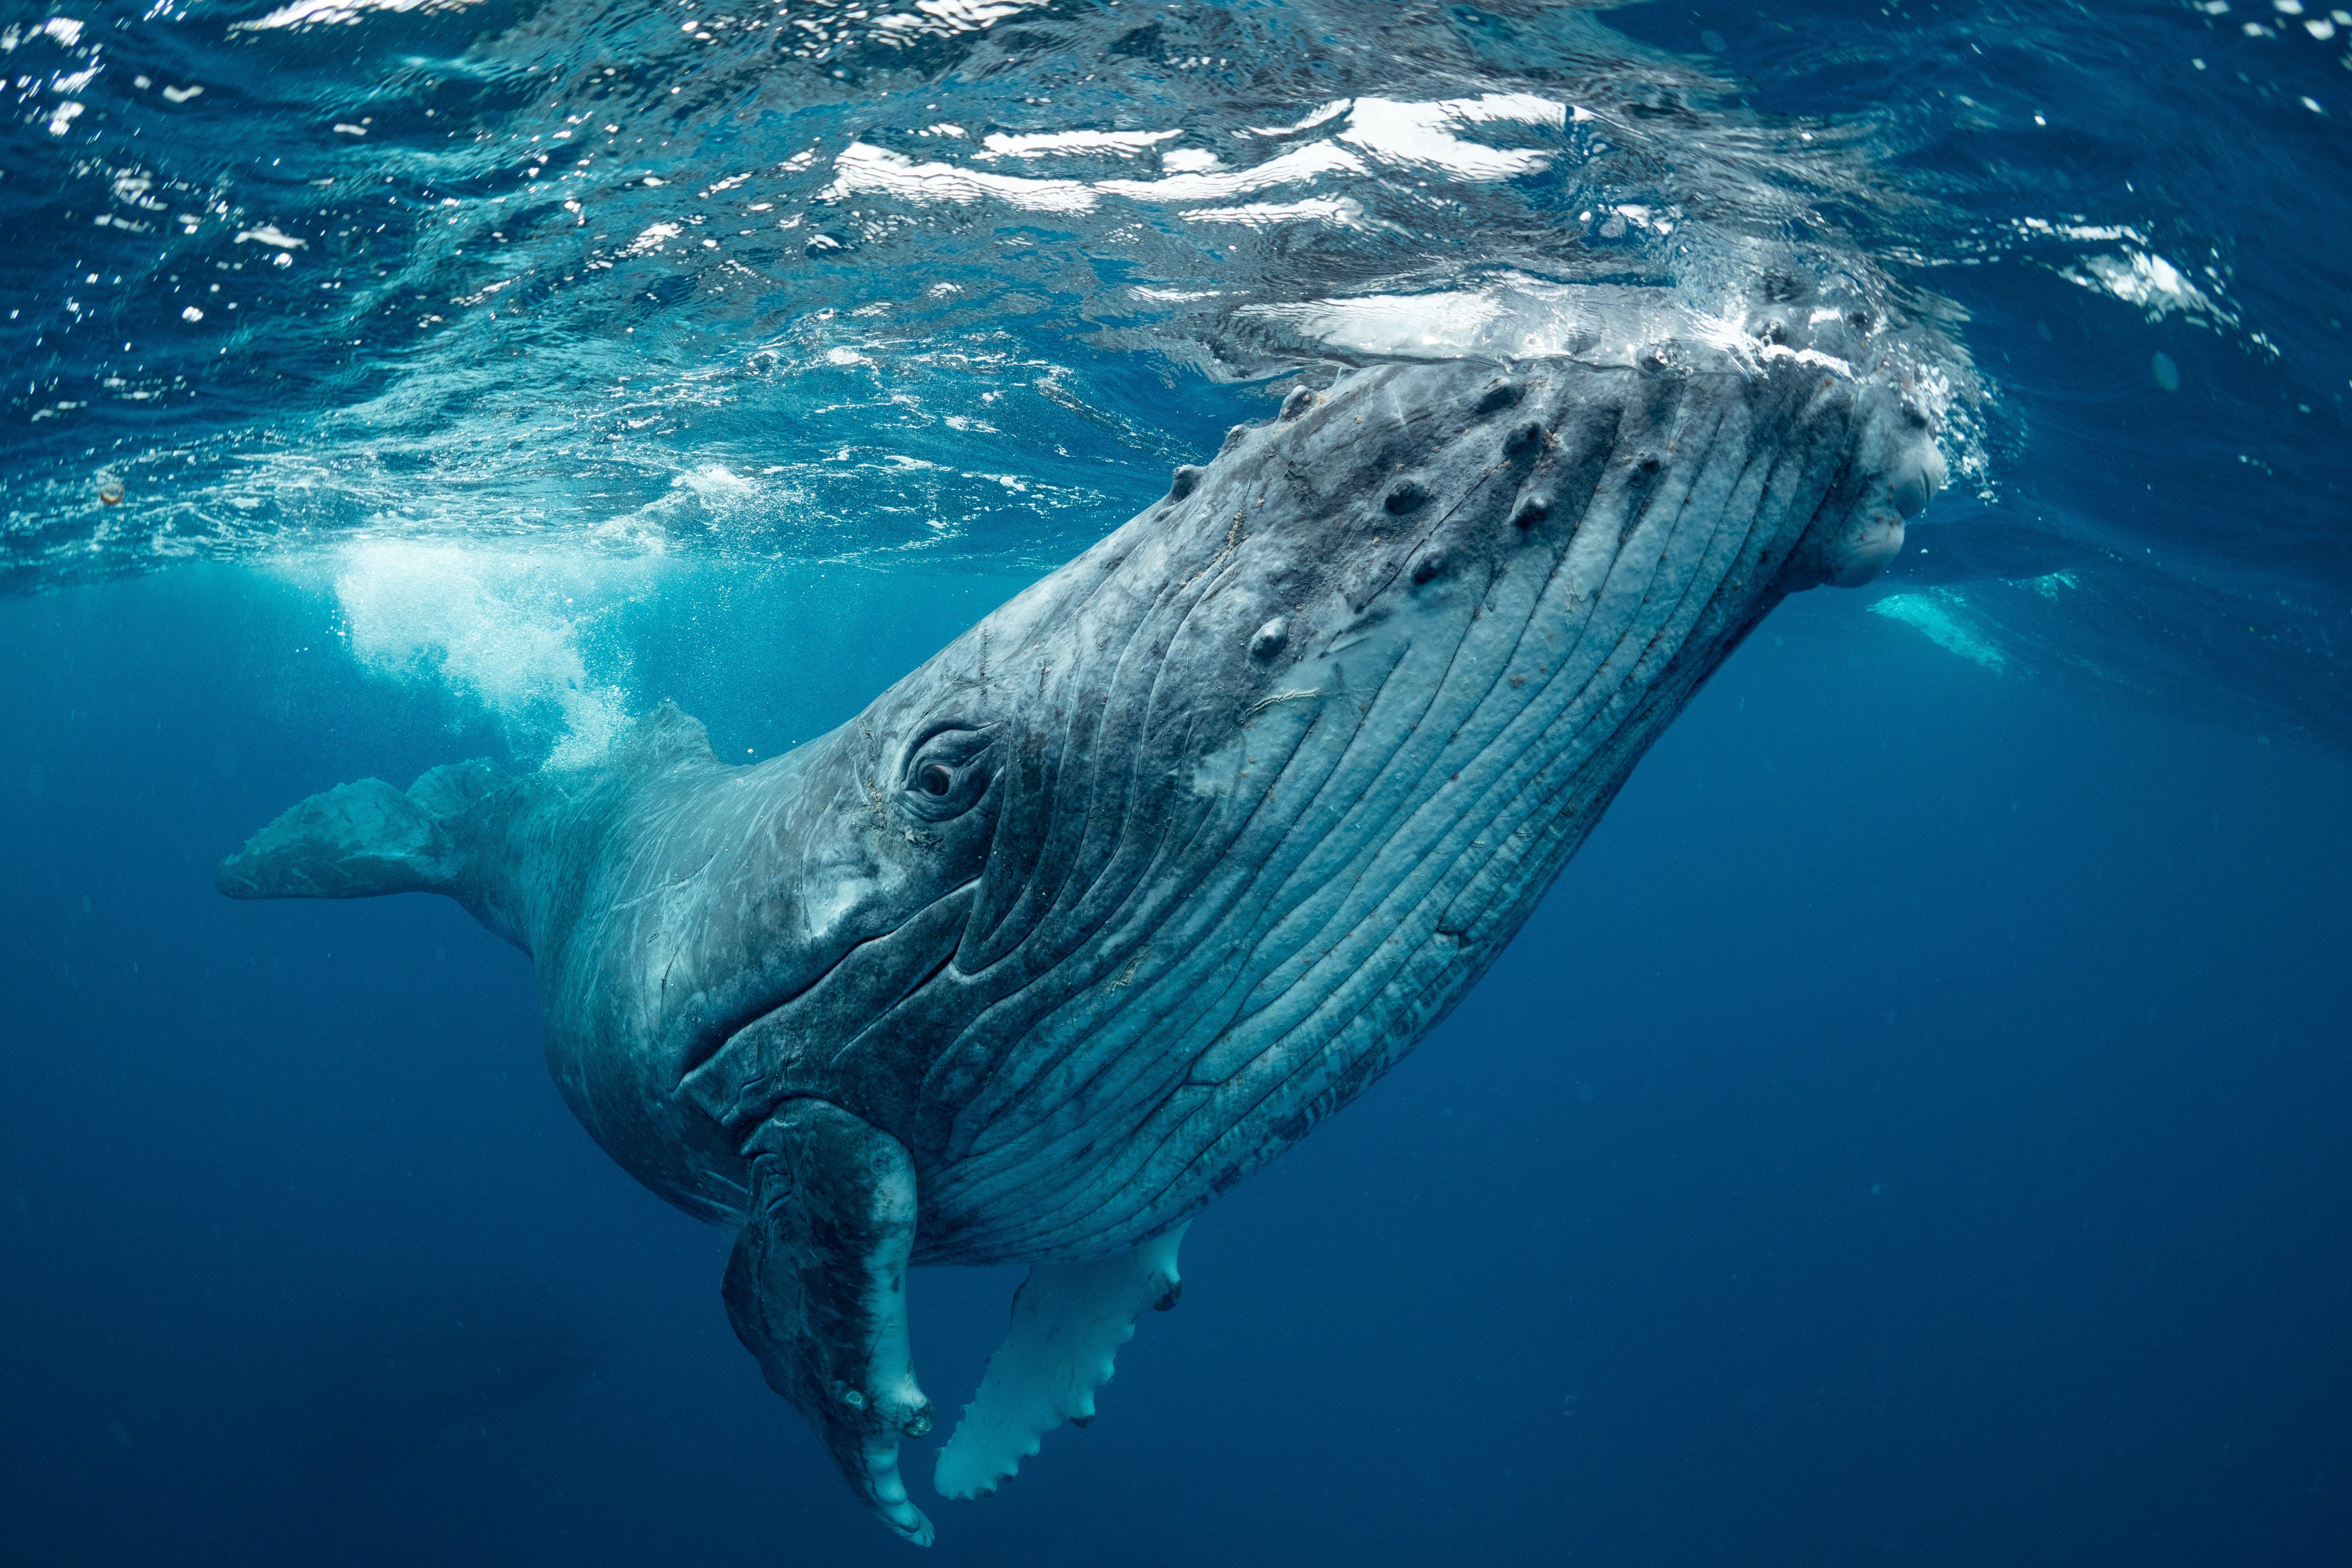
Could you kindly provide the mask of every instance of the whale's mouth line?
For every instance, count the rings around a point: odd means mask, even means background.
[[[730,1015],[726,1021],[695,1032],[690,1048],[681,1054],[679,1070],[668,1089],[673,1099],[686,1094],[688,1080],[729,1048],[740,1036],[810,995],[861,952],[893,940],[942,905],[975,893],[982,879],[977,874],[909,912],[898,924],[852,943],[792,993]],[[951,946],[945,961],[926,967],[922,974],[898,991],[890,1006],[926,984],[954,957]],[[887,1005],[877,1013],[887,1013]]]

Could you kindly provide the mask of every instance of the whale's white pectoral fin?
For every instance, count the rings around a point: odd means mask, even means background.
[[[807,1418],[857,1494],[898,1535],[918,1545],[931,1544],[931,1523],[909,1500],[898,1465],[901,1438],[923,1436],[931,1426],[931,1411],[913,1375],[907,1323],[905,1278],[917,1224],[914,1165],[902,1144],[860,1120],[823,1100],[793,1100],[757,1130],[743,1147],[752,1170],[752,1202],[730,1261],[721,1294],[739,1337],[757,1358],[769,1383]]]
[[[1009,1331],[989,1363],[980,1388],[938,1460],[933,1485],[941,1495],[961,1500],[988,1494],[1038,1450],[1042,1436],[1066,1419],[1082,1426],[1094,1419],[1094,1392],[1112,1376],[1114,1357],[1145,1310],[1172,1308],[1181,1289],[1176,1255],[1185,1226],[1181,1226],[1123,1254],[1085,1263],[1036,1265],[1014,1298]]]

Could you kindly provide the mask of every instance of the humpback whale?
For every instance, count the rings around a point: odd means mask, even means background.
[[[934,1486],[950,1499],[993,1490],[1063,1419],[1083,1422],[1140,1312],[1175,1304],[1181,1233],[1212,1198],[1290,1146],[1403,1057],[1490,966],[1664,728],[1759,620],[1790,592],[1868,579],[1944,479],[1933,404],[1888,353],[1893,324],[1794,285],[1707,329],[1524,361],[1372,362],[1289,394],[1272,420],[1233,429],[1212,462],[1178,468],[1163,499],[992,613],[825,737],[751,766],[718,761],[697,721],[665,705],[594,764],[512,775],[482,760],[434,768],[405,790],[367,779],[292,806],[219,868],[220,889],[236,899],[443,893],[533,957],[551,1073],[587,1131],[635,1177],[687,1212],[736,1232],[720,1293],[733,1326],[771,1384],[813,1425],[860,1500],[904,1539],[932,1539],[900,1473],[900,1446],[933,1423],[912,1364],[903,1282],[911,1264],[1028,1263],[1007,1336],[936,1465]]]

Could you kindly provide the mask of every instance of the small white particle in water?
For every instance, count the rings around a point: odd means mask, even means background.
[[[184,308],[181,313],[183,320],[191,322],[198,321],[202,320],[204,313],[202,310],[192,305]]]

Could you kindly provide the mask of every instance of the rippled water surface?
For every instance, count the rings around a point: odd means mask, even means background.
[[[2287,731],[2344,738],[2352,596],[2345,523],[2350,25],[2314,5],[1818,5],[1790,14],[1674,6],[1079,4],[946,0],[914,5],[299,0],[24,15],[0,34],[15,101],[0,157],[7,363],[4,573],[17,592],[204,557],[292,561],[351,584],[362,622],[446,574],[444,550],[643,566],[667,554],[878,563],[908,553],[1035,567],[1055,562],[1157,489],[1163,470],[1316,366],[1373,355],[1556,349],[1610,289],[1704,318],[1775,268],[1832,279],[1933,330],[1959,489],[1942,502],[1873,605],[1979,663],[2085,677]]]

